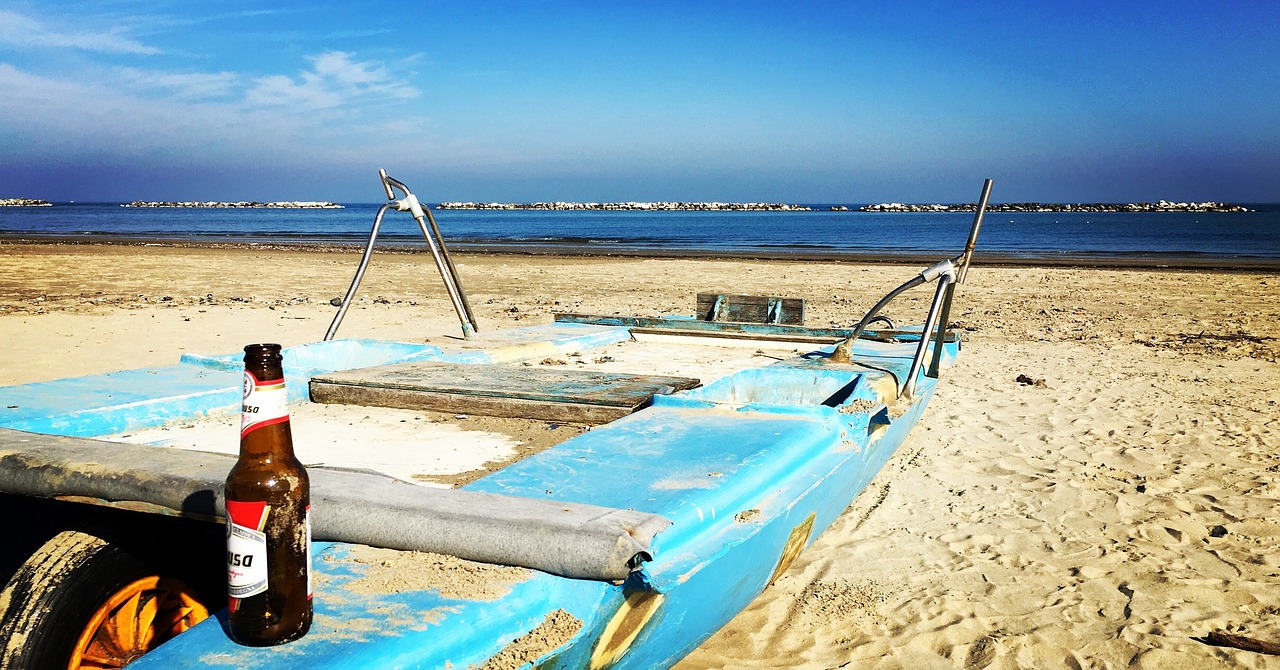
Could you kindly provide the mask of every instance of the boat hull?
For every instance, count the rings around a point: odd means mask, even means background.
[[[225,614],[218,614],[135,662],[137,668],[255,668],[478,667],[495,657],[522,659],[539,667],[642,668],[669,667],[719,629],[786,572],[803,550],[837,519],[902,444],[932,396],[938,380],[922,377],[913,398],[898,400],[896,394],[916,346],[911,342],[862,344],[851,365],[828,361],[829,347],[772,365],[739,371],[705,387],[655,399],[648,408],[585,433],[465,486],[468,491],[528,500],[635,511],[670,519],[625,580],[581,579],[537,569],[511,568],[497,576],[498,588],[477,594],[438,587],[370,588],[371,572],[379,569],[363,545],[317,541],[313,563],[316,571],[315,622],[307,638],[278,648],[248,649],[236,646],[225,634]],[[555,325],[482,358],[473,349],[457,355],[477,364],[519,360],[515,352],[584,349],[625,339],[626,327]],[[131,425],[117,412],[97,409],[91,421],[77,422],[72,411],[37,427],[73,435],[77,427]],[[165,403],[153,398],[145,420],[171,419],[176,410],[155,411]],[[419,359],[449,359],[450,352],[419,350],[405,354]],[[947,342],[942,358],[945,367],[954,359],[960,343]],[[211,370],[228,365],[214,360],[198,362]],[[181,412],[212,411],[183,405]],[[527,542],[540,542],[533,529]]]

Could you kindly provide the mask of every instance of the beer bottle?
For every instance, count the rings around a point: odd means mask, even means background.
[[[309,478],[293,450],[280,344],[253,344],[245,347],[240,457],[226,479],[227,555],[230,636],[238,643],[253,646],[272,646],[298,639],[307,632],[312,622]]]

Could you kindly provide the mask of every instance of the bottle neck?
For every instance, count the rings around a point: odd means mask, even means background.
[[[275,344],[251,344],[244,348],[245,355],[244,360],[245,371],[251,373],[258,381],[283,380],[283,358],[281,345]]]
[[[265,465],[280,462],[288,462],[296,459],[292,443],[290,424],[286,419],[284,422],[257,428],[241,436],[239,455],[242,460],[251,460],[259,462]]]
[[[245,346],[245,365],[241,433],[241,458],[249,458],[267,463],[274,461],[294,458],[289,420],[287,393],[283,376],[281,347],[275,343]]]

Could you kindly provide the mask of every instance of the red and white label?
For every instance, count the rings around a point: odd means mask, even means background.
[[[228,591],[232,609],[236,608],[238,599],[245,598],[264,592],[268,587],[267,544],[264,529],[271,507],[265,502],[243,502],[226,500],[227,520],[227,549]]]
[[[250,372],[246,370],[244,376],[241,437],[260,427],[289,421],[287,393],[284,378],[264,381],[259,380]]]

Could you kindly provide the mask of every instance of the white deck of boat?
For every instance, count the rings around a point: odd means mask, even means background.
[[[539,420],[484,417],[397,409],[303,402],[290,405],[295,452],[304,465],[371,470],[423,485],[446,488],[457,486],[587,430],[585,426],[565,425]],[[571,369],[696,377],[705,385],[737,370],[760,367],[814,348],[810,345],[762,341],[743,342],[713,338],[643,335],[634,340],[565,356],[514,364],[538,366],[549,365]],[[150,429],[110,435],[101,439],[166,447],[232,454],[239,452],[239,413],[227,413]]]

